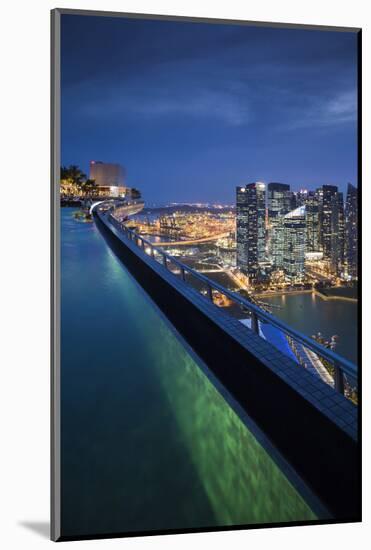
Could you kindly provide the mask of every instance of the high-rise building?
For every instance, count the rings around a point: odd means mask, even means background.
[[[253,185],[255,185],[257,201],[258,230],[258,264],[265,262],[266,258],[266,184],[261,182],[257,182]]]
[[[337,211],[335,215],[335,221],[333,222],[337,224],[337,233],[336,250],[337,256],[333,259],[333,263],[337,268],[337,273],[339,274],[344,272],[345,254],[345,223],[344,202],[343,193],[338,191],[337,198]]]
[[[291,192],[290,210],[291,211],[295,209],[299,206],[297,203],[297,196],[296,192],[292,191]]]
[[[112,194],[121,194],[121,192],[125,191],[125,181],[126,173],[124,168],[119,164],[107,163],[94,160],[90,162],[90,173],[89,178],[94,181],[98,188],[107,190],[111,189]]]
[[[301,206],[305,205],[308,195],[308,190],[306,189],[301,189],[295,193],[295,197],[296,207],[297,208]]]
[[[320,221],[321,225],[320,230],[320,236],[323,253],[325,259],[329,259],[331,257],[331,253],[334,242],[333,240],[334,218],[333,208],[334,204],[334,197],[336,197],[338,190],[337,186],[327,185],[323,185],[321,189],[318,193],[321,201],[319,205],[320,209]]]
[[[319,241],[319,201],[318,196],[314,191],[309,191],[306,198],[305,202],[306,212],[306,252],[317,252],[320,250]]]
[[[305,275],[305,262],[306,240],[306,235],[305,206],[301,206],[290,212],[283,217],[284,244],[283,261],[283,267],[286,279],[293,284],[302,283]]]
[[[283,265],[283,249],[284,241],[282,220],[284,215],[288,213],[291,209],[292,201],[292,194],[290,190],[290,186],[287,184],[273,182],[268,184],[267,200],[268,204],[268,252],[269,258],[275,269],[282,269]]]
[[[358,191],[356,187],[349,183],[348,184],[345,209],[345,258],[347,269],[347,273],[353,278],[357,278],[358,274]]]
[[[247,275],[250,280],[256,279],[259,269],[259,264],[265,261],[265,183],[256,182],[245,186],[236,188],[236,229],[237,251],[237,266]]]
[[[318,220],[319,224],[318,243],[318,250],[323,251],[322,227],[323,223],[323,191],[322,187],[315,189],[315,195],[317,199],[318,203]]]
[[[337,186],[329,185],[324,185],[316,192],[319,199],[320,245],[323,252],[324,259],[327,260],[329,267],[334,273],[339,273],[342,269],[344,254],[344,216],[343,195],[338,190]]]

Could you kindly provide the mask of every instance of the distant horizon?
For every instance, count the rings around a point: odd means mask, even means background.
[[[301,187],[294,189],[291,184],[286,181],[279,181],[277,180],[265,181],[261,179],[254,181],[250,180],[246,182],[237,185],[233,185],[234,193],[237,186],[243,186],[252,183],[258,182],[263,183],[268,186],[271,183],[282,183],[290,186],[290,191],[297,192],[304,191],[302,190],[314,191],[318,188],[322,187],[322,185],[333,185],[338,187],[340,192],[343,192],[345,198],[348,184],[352,185],[358,189],[357,183],[349,182],[351,181],[345,183],[343,189],[341,185],[334,183],[324,183],[320,185]],[[165,203],[184,204],[202,204],[213,203],[232,204],[235,199],[235,195],[233,199],[228,199],[212,198],[201,200],[196,198],[190,199],[183,199],[179,198],[175,200],[165,198],[160,201],[152,199],[147,202],[152,203],[157,203],[161,204]],[[69,164],[78,166],[86,176],[89,179],[89,166],[86,171],[79,163],[74,162],[74,163]],[[110,163],[119,164],[126,169],[126,166],[116,161],[110,161]],[[107,162],[109,161],[94,159],[95,162]],[[126,187],[135,187],[126,182]],[[136,188],[141,191],[139,187]]]
[[[293,191],[335,184],[345,195],[348,181],[357,188],[357,34],[353,31],[326,31],[302,29],[261,27],[159,20],[118,18],[62,14],[61,60],[62,70],[62,165],[77,164],[89,176],[89,161],[94,159],[122,164],[127,169],[127,186],[140,189],[149,202],[233,202],[236,187],[255,181],[288,183]]]

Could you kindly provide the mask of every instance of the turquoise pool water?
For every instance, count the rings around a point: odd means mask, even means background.
[[[317,519],[313,511],[229,404],[195,359],[187,350],[149,299],[110,250],[94,224],[80,223],[72,217],[73,209],[66,208],[61,210],[61,281],[62,315],[61,319],[62,495],[62,534],[73,536],[91,534],[170,529],[206,528],[244,524],[309,520]]]

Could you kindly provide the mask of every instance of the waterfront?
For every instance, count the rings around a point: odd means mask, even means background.
[[[336,348],[336,352],[357,364],[357,303],[341,300],[325,300],[314,292],[306,293],[284,294],[280,296],[265,296],[260,299],[264,302],[280,306],[279,308],[274,308],[273,313],[293,327],[307,335],[311,336],[320,332],[327,339],[334,335],[338,335],[338,343]]]
[[[160,529],[178,529],[272,522],[310,520],[316,517],[302,497],[209,379],[194,358],[190,355],[146,296],[109,249],[94,224],[81,224],[73,218],[73,208],[61,209],[61,262],[61,301],[62,305],[61,334],[62,480],[62,523],[64,534],[77,535]]]

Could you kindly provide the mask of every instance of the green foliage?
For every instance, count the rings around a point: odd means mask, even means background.
[[[87,179],[87,177],[78,166],[74,165],[70,165],[69,167],[61,166],[61,172],[60,176],[61,178],[61,182],[66,182],[73,185],[78,189],[78,193],[84,196],[89,196],[93,195],[96,191],[96,185],[95,180]]]
[[[79,187],[82,187],[86,181],[92,181],[87,179],[86,174],[82,172],[82,171],[77,165],[71,165],[68,167],[61,166],[61,180],[68,180]]]
[[[81,186],[81,188],[85,195],[91,195],[95,193],[96,189],[96,185],[95,180],[87,179]]]

